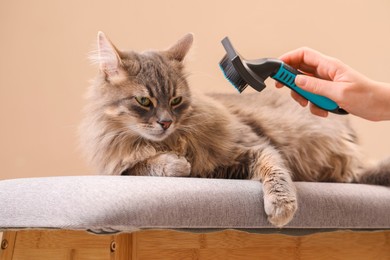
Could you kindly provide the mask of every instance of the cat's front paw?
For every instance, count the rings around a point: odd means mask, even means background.
[[[272,224],[278,227],[282,227],[291,221],[298,207],[295,191],[285,191],[280,193],[282,194],[274,193],[266,194],[264,197],[264,203],[265,211],[268,217],[268,221]]]
[[[185,157],[179,156],[173,153],[165,153],[158,155],[158,160],[161,164],[162,168],[161,176],[176,177],[186,177],[190,176],[191,170],[191,166],[189,162],[187,161]]]

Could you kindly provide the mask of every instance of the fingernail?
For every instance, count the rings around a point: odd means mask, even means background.
[[[308,101],[306,100],[302,100],[301,102],[300,100],[300,104],[302,107],[306,107],[308,105]]]
[[[327,117],[328,116],[328,112],[324,111],[321,111],[320,116],[323,117]]]
[[[306,76],[298,75],[297,75],[295,79],[295,84],[299,86],[305,85],[307,81],[308,80],[304,77]]]

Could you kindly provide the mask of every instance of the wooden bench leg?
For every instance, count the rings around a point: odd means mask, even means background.
[[[84,231],[60,230],[22,230],[15,232],[8,231],[3,233],[0,255],[0,260],[41,259],[61,260],[64,259],[119,260],[124,260],[131,259],[132,253],[132,234],[100,235],[92,234]]]
[[[1,240],[0,259],[3,260],[12,260],[13,257],[14,247],[16,239],[17,232],[9,231],[3,233],[2,242]]]

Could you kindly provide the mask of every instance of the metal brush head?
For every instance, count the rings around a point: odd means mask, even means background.
[[[248,85],[247,83],[240,75],[235,69],[230,59],[229,59],[228,55],[225,55],[222,59],[219,64],[221,69],[223,72],[226,78],[240,93],[245,90],[245,89]]]
[[[248,66],[251,66],[251,62],[245,60],[240,57],[233,47],[227,36],[222,40],[222,44],[225,49],[227,54],[223,57],[220,63],[220,66],[226,77],[232,84],[234,86],[241,92],[249,85],[253,87],[255,90],[259,91],[263,90],[266,86],[264,83],[264,79],[254,73]]]

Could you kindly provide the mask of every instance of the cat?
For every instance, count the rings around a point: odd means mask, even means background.
[[[224,94],[196,95],[191,92],[184,66],[184,60],[193,42],[193,34],[187,34],[165,51],[149,51],[142,53],[131,51],[119,51],[103,33],[98,32],[98,49],[93,58],[99,65],[99,73],[88,92],[87,99],[86,114],[81,126],[81,143],[85,150],[89,162],[96,167],[100,174],[117,175],[136,175],[248,179],[260,181],[263,186],[265,211],[271,224],[280,227],[285,225],[293,218],[298,206],[296,190],[293,181],[355,182],[390,185],[390,160],[383,161],[381,165],[368,167],[360,150],[356,134],[348,122],[348,116],[331,115],[325,119],[314,116],[300,107],[287,95],[283,95],[281,91],[268,88],[260,93],[240,94]]]

